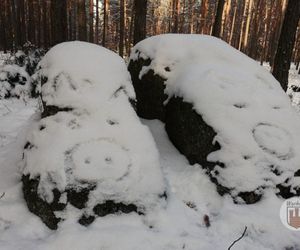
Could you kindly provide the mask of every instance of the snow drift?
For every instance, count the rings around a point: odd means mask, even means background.
[[[102,47],[82,42],[68,42],[56,46],[47,53],[39,65],[38,78],[42,85],[42,95],[43,109],[42,118],[29,135],[24,151],[23,190],[29,209],[40,217],[49,228],[56,229],[59,221],[63,220],[67,213],[70,204],[83,212],[79,222],[84,225],[88,225],[94,220],[96,215],[103,216],[113,213],[122,213],[136,212],[140,214],[144,214],[161,204],[166,197],[164,180],[162,176],[159,160],[159,156],[153,139],[148,128],[141,124],[132,106],[135,95],[125,63],[119,56]]]
[[[140,116],[150,119],[159,119],[166,122],[166,130],[173,144],[187,157],[191,164],[200,163],[215,184],[220,194],[230,193],[236,202],[256,203],[260,199],[268,188],[285,198],[300,194],[300,137],[299,133],[300,123],[299,117],[291,106],[289,99],[273,76],[254,61],[219,39],[203,35],[187,35],[169,34],[152,37],[138,43],[133,49],[130,59],[129,68],[137,95],[137,109]]]

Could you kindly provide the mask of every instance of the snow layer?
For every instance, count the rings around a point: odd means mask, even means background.
[[[57,188],[62,192],[69,188],[79,189],[91,185],[97,186],[91,193],[88,207],[91,208],[96,204],[109,200],[128,204],[132,203],[147,210],[159,203],[159,196],[165,192],[165,186],[159,162],[159,155],[149,129],[141,124],[129,100],[135,97],[133,88],[124,62],[120,57],[108,50],[99,46],[82,42],[68,42],[56,46],[47,53],[40,64],[40,69],[38,73],[41,79],[46,79],[42,87],[42,96],[44,107],[55,106],[61,109],[68,107],[69,111],[61,111],[56,114],[44,118],[36,124],[28,139],[31,145],[25,152],[24,168],[23,173],[28,174],[33,178],[40,177],[39,190],[40,196],[50,203],[53,199],[52,189]]]
[[[203,35],[188,35],[168,34],[153,37],[143,40],[133,48],[131,60],[137,60],[140,56],[144,59],[151,58],[151,64],[142,68],[140,78],[151,69],[157,74],[167,79],[165,92],[169,97],[176,96],[182,97],[185,101],[193,104],[194,108],[217,133],[215,140],[222,146],[221,150],[211,153],[208,157],[208,161],[225,163],[226,168],[216,167],[218,182],[222,185],[233,189],[235,193],[255,190],[261,187],[273,187],[285,181],[287,186],[291,185],[293,189],[299,187],[299,177],[294,178],[294,174],[300,167],[300,135],[299,131],[300,119],[296,112],[291,106],[289,99],[273,76],[256,62],[219,39]]]

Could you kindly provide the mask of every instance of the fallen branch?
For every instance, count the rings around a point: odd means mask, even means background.
[[[247,226],[245,226],[245,228],[241,236],[230,245],[228,249],[229,250],[231,249],[233,245],[244,237],[247,230]]]

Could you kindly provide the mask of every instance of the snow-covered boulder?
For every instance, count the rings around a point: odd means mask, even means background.
[[[222,194],[229,193],[236,202],[254,203],[261,199],[265,189],[272,189],[278,194],[285,198],[300,194],[300,117],[291,106],[289,99],[273,76],[254,61],[219,39],[203,35],[185,35],[169,34],[152,37],[140,42],[132,50],[129,66],[137,96],[137,104],[139,115],[147,118],[164,120],[166,124],[166,130],[171,140],[178,150],[185,155],[192,164],[200,163],[217,187],[218,192]]]
[[[19,65],[2,65],[4,66],[0,66],[0,99],[15,97],[20,98],[18,97],[26,96],[30,95],[30,86],[31,80],[28,74],[23,68],[18,66]]]
[[[78,218],[80,223],[84,225],[90,224],[96,217],[114,213],[122,213],[136,212],[140,214],[145,214],[149,211],[164,204],[165,196],[165,185],[160,166],[158,152],[151,134],[148,128],[141,124],[130,101],[135,99],[135,95],[125,63],[117,54],[99,46],[82,42],[68,42],[57,45],[48,52],[40,63],[40,69],[38,73],[42,86],[42,98],[44,111],[41,119],[29,135],[24,151],[23,188],[24,196],[30,211],[38,215],[49,228],[56,229],[58,222],[64,219],[74,207],[80,211]]]

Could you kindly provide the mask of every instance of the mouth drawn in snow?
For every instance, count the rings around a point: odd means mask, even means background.
[[[76,182],[87,183],[96,183],[107,192],[113,192],[109,189],[119,182],[123,182],[130,173],[130,169],[132,165],[129,150],[112,139],[108,138],[98,138],[100,139],[80,143],[75,145],[74,147],[66,152],[65,157],[66,172],[69,174],[69,178],[73,178]]]
[[[292,139],[288,131],[284,130],[284,129],[274,125],[265,123],[259,123],[253,130],[253,135],[254,139],[260,148],[265,152],[282,160],[290,160],[293,156],[293,149],[291,143]]]

